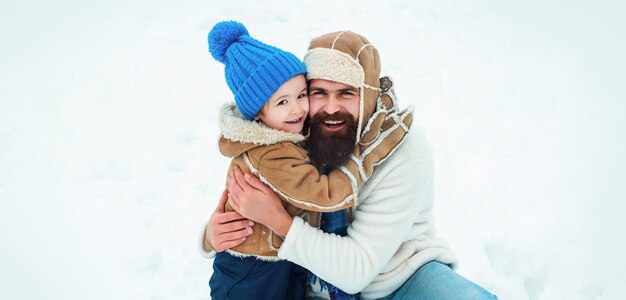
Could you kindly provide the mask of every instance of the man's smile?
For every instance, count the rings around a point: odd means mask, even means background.
[[[345,121],[335,120],[325,120],[323,123],[326,130],[331,131],[337,131],[343,128]]]

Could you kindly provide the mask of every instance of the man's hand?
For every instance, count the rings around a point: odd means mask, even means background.
[[[251,227],[255,224],[236,212],[225,212],[225,205],[228,198],[228,191],[225,189],[215,210],[211,216],[208,224],[205,229],[205,242],[208,242],[215,251],[220,252],[239,245],[245,241],[246,237],[253,233]]]
[[[286,211],[280,198],[266,185],[260,181],[257,177],[250,174],[243,174],[240,168],[235,166],[231,175],[229,186],[229,202],[233,208],[243,216],[249,219],[266,226],[275,233],[283,237],[287,234],[293,220]]]

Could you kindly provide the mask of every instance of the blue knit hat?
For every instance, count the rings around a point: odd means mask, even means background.
[[[284,83],[293,77],[300,74],[306,74],[306,69],[302,61],[293,54],[263,43],[252,38],[243,24],[235,21],[223,21],[216,24],[208,34],[209,51],[214,58],[225,65],[225,76],[228,86],[234,94],[237,107],[244,117],[250,120],[255,117],[272,94]]]

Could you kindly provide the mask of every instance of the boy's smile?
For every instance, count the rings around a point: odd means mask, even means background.
[[[300,117],[294,120],[288,121],[285,122],[291,125],[296,125],[302,123],[304,119],[304,117]]]

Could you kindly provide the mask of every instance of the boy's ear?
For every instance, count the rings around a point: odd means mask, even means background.
[[[263,111],[265,108],[265,104],[264,107],[261,108],[257,114],[253,119],[255,121],[260,121],[260,116],[263,115]]]

